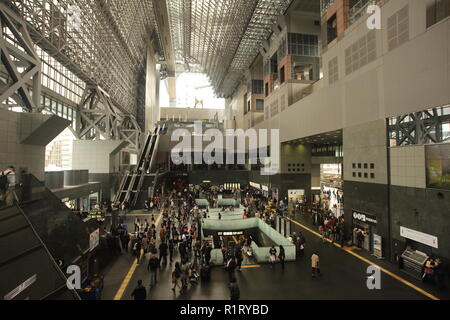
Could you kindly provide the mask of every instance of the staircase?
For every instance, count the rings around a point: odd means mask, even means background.
[[[80,300],[76,291],[67,289],[65,271],[69,265],[78,264],[82,255],[89,251],[89,232],[85,224],[36,178],[27,174],[23,179],[23,185],[17,191],[18,203],[13,206],[0,208],[0,299],[13,300],[70,300]],[[85,276],[82,269],[82,281]]]

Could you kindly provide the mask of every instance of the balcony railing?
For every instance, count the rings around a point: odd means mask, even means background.
[[[367,7],[370,5],[376,4],[380,1],[378,0],[361,0],[355,4],[352,8],[350,8],[348,15],[348,26],[350,26],[360,19],[360,18],[366,14]]]
[[[323,16],[327,11],[336,1],[337,0],[322,0],[320,1],[321,7],[321,15]]]

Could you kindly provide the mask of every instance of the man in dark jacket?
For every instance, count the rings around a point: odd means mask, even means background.
[[[131,295],[133,298],[134,296],[134,300],[146,300],[146,294],[147,296],[146,290],[144,286],[142,286],[142,280],[139,280],[138,283],[138,285],[134,290]]]
[[[163,263],[167,265],[167,264],[168,246],[166,242],[162,242],[159,247],[160,259],[160,263]]]
[[[157,281],[157,273],[158,269],[160,266],[160,261],[156,254],[151,254],[149,261],[148,267],[147,267],[150,272],[150,287],[154,287],[156,285]]]

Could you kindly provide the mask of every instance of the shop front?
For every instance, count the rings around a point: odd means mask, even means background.
[[[268,198],[269,196],[269,187],[266,185],[253,182],[251,182],[249,183],[250,187],[251,187],[255,189],[264,197]]]
[[[382,252],[379,252],[381,247],[380,245],[382,240],[377,234],[377,229],[378,221],[376,216],[363,212],[355,210],[352,210],[353,239],[353,243],[359,247],[367,251],[381,256]]]

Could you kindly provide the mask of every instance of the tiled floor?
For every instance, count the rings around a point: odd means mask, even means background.
[[[272,269],[266,265],[248,268],[236,273],[241,292],[242,301],[255,299],[262,300],[340,300],[353,299],[395,300],[402,299],[423,300],[429,299],[422,294],[390,276],[382,273],[381,280],[382,290],[369,290],[366,285],[368,264],[352,256],[348,253],[330,244],[325,244],[317,236],[294,225],[294,231],[302,231],[307,241],[305,256],[292,263],[287,264],[284,272],[279,265]],[[228,274],[221,268],[217,267],[213,269],[210,282],[197,284],[191,287],[183,294],[174,294],[171,290],[171,274],[174,266],[164,266],[158,275],[158,284],[153,290],[149,290],[148,299],[155,300],[225,300],[229,299],[228,282]],[[134,261],[132,254],[123,254],[105,274],[105,287],[102,299],[112,299],[117,292],[122,282]],[[143,280],[145,287],[149,286],[149,274],[147,270],[147,259],[137,267],[124,292],[122,299],[127,300],[131,299],[131,294],[139,279]],[[321,266],[324,277],[312,279],[309,258],[312,252],[318,250],[321,258]],[[397,273],[402,277],[408,277],[402,274]]]

